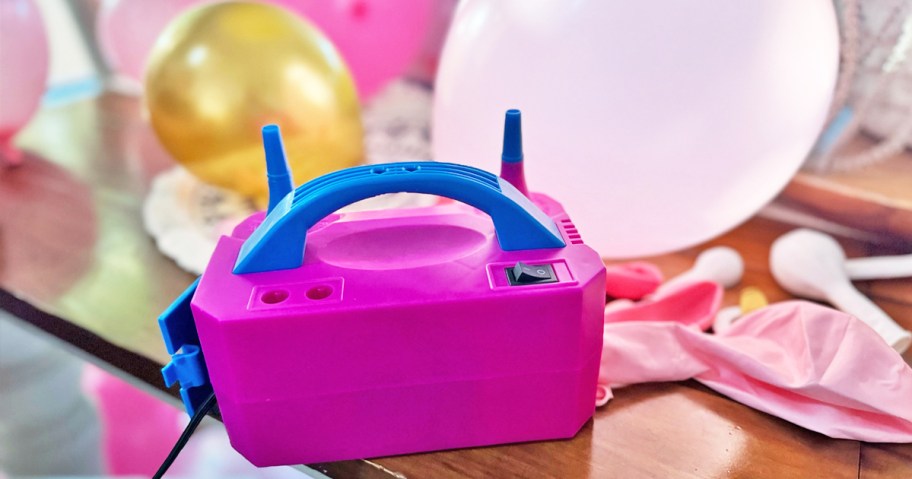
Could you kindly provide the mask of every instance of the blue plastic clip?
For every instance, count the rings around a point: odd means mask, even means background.
[[[161,369],[165,383],[169,388],[177,381],[180,385],[180,393],[187,413],[192,417],[213,390],[208,375],[199,339],[190,304],[199,283],[198,279],[180,295],[158,319],[161,332],[168,352],[172,357],[171,361]]]
[[[180,385],[180,394],[187,413],[192,417],[212,391],[202,353],[199,346],[185,345],[180,353],[172,355],[172,359],[162,370],[166,386],[170,387],[177,381]]]

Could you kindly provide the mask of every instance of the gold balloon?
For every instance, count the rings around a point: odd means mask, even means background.
[[[186,12],[170,23],[153,48],[145,80],[145,99],[151,123],[161,142],[177,161],[204,181],[247,195],[262,203],[268,194],[260,128],[269,123],[280,125],[288,158],[296,184],[328,172],[358,164],[363,160],[362,129],[356,89],[345,64],[330,42],[317,29],[279,7],[259,3],[229,2],[203,6]]]

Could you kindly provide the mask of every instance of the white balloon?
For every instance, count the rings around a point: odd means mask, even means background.
[[[776,195],[798,169],[824,124],[837,74],[839,40],[832,0],[696,0],[685,2],[650,0],[578,0],[574,1],[466,0],[459,6],[443,53],[437,79],[433,131],[435,159],[477,166],[495,172],[498,168],[504,110],[522,109],[528,186],[531,190],[543,192],[563,203],[587,242],[605,257],[617,258],[657,254],[693,245],[725,232],[751,216]]]

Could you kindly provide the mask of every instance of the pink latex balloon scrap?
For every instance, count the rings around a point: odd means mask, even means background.
[[[652,263],[639,261],[606,266],[606,294],[612,298],[638,300],[656,291],[664,280],[661,270]]]
[[[21,162],[21,152],[12,145],[12,138],[30,119],[38,108],[46,86],[49,62],[49,56],[45,27],[39,10],[33,0],[2,0],[0,4],[0,156],[0,163],[7,162],[14,164]]]
[[[344,58],[354,77],[362,101],[377,93],[386,83],[404,73],[418,54],[425,40],[432,17],[432,0],[275,0],[270,2],[284,7],[299,14],[316,25],[327,35]]]
[[[912,443],[912,368],[869,327],[853,316],[806,301],[788,301],[761,308],[745,316],[723,333],[713,335],[702,333],[690,326],[672,321],[612,322],[605,325],[602,361],[599,377],[599,405],[611,398],[611,387],[647,382],[678,381],[693,378],[710,388],[746,405],[830,437],[875,442]]]
[[[638,302],[622,301],[615,301],[608,304],[605,314],[606,325],[610,323],[627,322],[673,322],[702,330],[706,330],[710,328],[721,303],[724,291],[718,283],[707,281],[694,281],[680,284],[660,294],[647,297]]]

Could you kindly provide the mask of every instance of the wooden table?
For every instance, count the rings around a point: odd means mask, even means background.
[[[33,152],[21,167],[0,171],[0,307],[156,388],[163,388],[159,368],[168,359],[154,318],[193,278],[160,254],[141,226],[140,209],[152,177],[172,164],[142,120],[138,100],[106,93],[102,97],[42,111],[19,139]],[[616,395],[574,439],[315,465],[332,477],[561,477],[744,477],[753,478],[819,477],[912,478],[912,445],[882,445],[830,439],[751,409],[690,382],[638,385],[615,391]],[[734,246],[746,257],[747,269],[743,284],[760,287],[773,301],[789,297],[772,280],[767,267],[768,244],[791,226],[758,217],[712,243]],[[906,328],[912,328],[912,282],[897,280],[859,285]],[[652,259],[670,276],[687,268],[700,248]],[[876,243],[844,242],[849,254],[904,252],[905,245],[885,240]],[[729,291],[725,302],[735,304],[738,291]]]
[[[912,150],[904,150],[900,154],[862,169],[821,173],[800,172],[780,196],[781,201],[793,207],[836,222],[870,231],[912,239],[912,160]],[[847,151],[854,152],[864,151],[876,145],[875,140],[860,134],[847,145]]]

